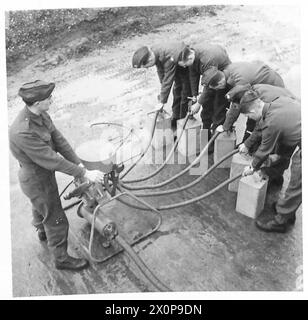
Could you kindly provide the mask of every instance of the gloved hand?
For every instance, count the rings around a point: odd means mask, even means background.
[[[242,176],[245,176],[252,175],[254,172],[255,171],[252,166],[246,166],[244,169],[243,174],[242,172]]]
[[[192,114],[194,114],[198,113],[201,107],[201,104],[200,104],[197,102],[191,106],[191,110]]]
[[[244,143],[243,143],[239,145],[238,148],[240,154],[244,154],[247,155],[249,151],[247,147],[246,147]]]
[[[84,168],[86,167],[82,164],[84,163],[81,163],[77,166]]]
[[[90,181],[99,183],[104,181],[104,175],[105,175],[102,171],[96,170],[86,170],[86,172],[84,176],[86,178]]]

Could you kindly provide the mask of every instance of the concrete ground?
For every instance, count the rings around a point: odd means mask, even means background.
[[[105,50],[92,53],[83,59],[70,61],[47,72],[32,64],[8,79],[9,123],[14,118],[22,105],[16,93],[21,83],[41,78],[56,81],[57,85],[54,95],[55,103],[50,113],[57,126],[75,147],[97,135],[89,126],[90,122],[99,120],[121,122],[130,127],[135,128],[142,141],[146,141],[146,135],[140,134],[139,128],[147,128],[146,113],[155,106],[159,85],[155,70],[131,70],[131,55],[139,46],[172,38],[184,40],[190,44],[205,40],[225,45],[233,61],[261,59],[281,73],[287,84],[288,74],[292,73],[293,80],[287,85],[295,92],[299,78],[294,76],[294,66],[299,64],[299,43],[298,10],[294,8],[233,6],[220,11],[217,16],[194,18],[180,24],[169,25],[161,28],[155,33],[133,37]],[[155,274],[174,291],[202,291],[263,290],[278,291],[301,290],[299,279],[302,269],[302,237],[301,208],[298,213],[295,227],[286,234],[267,234],[256,229],[253,220],[235,212],[236,195],[224,188],[208,198],[192,205],[163,212],[163,222],[156,234],[134,247],[139,255]],[[58,271],[54,269],[47,246],[37,240],[36,234],[31,224],[31,206],[19,187],[17,179],[18,165],[10,154],[13,291],[14,296],[35,296],[73,294],[154,291],[153,287],[146,281],[130,259],[122,253],[101,264],[92,263],[90,268],[81,272]],[[178,202],[204,193],[229,177],[229,169],[219,169],[195,187],[184,192],[166,197],[146,199],[153,205]],[[155,216],[117,204],[109,210],[124,230],[142,228],[146,229],[156,221]],[[71,255],[86,256],[83,246],[87,245],[90,227],[76,215],[76,207],[66,212],[70,223],[69,248]],[[156,182],[164,180],[173,175],[185,166],[170,165],[151,181]],[[156,167],[148,165],[140,165],[131,173],[130,177],[142,176]],[[180,186],[191,181],[196,177],[186,175],[169,186]],[[58,179],[60,190],[70,181],[70,177],[59,174]],[[272,203],[277,194],[274,189],[268,195],[266,208]],[[238,124],[238,132],[242,131],[242,123]],[[101,254],[96,247],[96,255]],[[167,110],[171,103],[170,97]]]

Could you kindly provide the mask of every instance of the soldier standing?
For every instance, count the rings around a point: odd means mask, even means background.
[[[89,262],[85,259],[74,258],[67,254],[67,242],[69,223],[62,207],[54,171],[59,171],[75,177],[84,177],[91,181],[99,182],[103,181],[104,176],[103,172],[95,170],[90,171],[86,170],[68,142],[55,126],[47,112],[52,102],[52,93],[56,84],[38,80],[33,82],[24,84],[19,91],[19,95],[26,104],[14,121],[9,130],[9,136],[10,148],[13,155],[19,162],[20,168],[18,175],[21,188],[23,192],[30,200],[32,204],[33,225],[37,228],[38,236],[41,241],[47,240],[55,260],[56,269],[64,269],[79,270],[87,267]]]

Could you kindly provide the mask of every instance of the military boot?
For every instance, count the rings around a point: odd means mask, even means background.
[[[290,226],[294,225],[295,221],[295,213],[287,214],[281,214],[277,213],[275,216],[270,219],[266,221],[264,221],[257,219],[255,223],[257,228],[258,228],[263,231],[268,232],[286,233]]]
[[[81,258],[75,258],[68,255],[67,255],[65,259],[63,260],[56,260],[55,263],[56,268],[60,270],[66,269],[69,270],[80,270],[88,267],[89,265],[89,264],[88,260]]]

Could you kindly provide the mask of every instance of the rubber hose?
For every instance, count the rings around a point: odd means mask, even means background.
[[[64,207],[63,210],[65,211],[70,209],[78,204],[81,204],[79,203],[83,201],[82,200],[78,200]]]
[[[159,207],[158,210],[167,210],[176,208],[188,205],[199,201],[202,200],[211,195],[225,186],[242,176],[242,173],[241,173],[236,176],[229,179],[219,185],[210,191],[204,194],[192,199],[178,203],[170,205],[167,205]]]
[[[74,181],[74,179],[70,181],[65,187],[60,194],[59,197],[61,197],[68,188]]]
[[[216,192],[222,188],[226,185],[234,181],[240,177],[242,176],[242,174],[238,174],[238,175],[227,180],[208,192],[204,194],[186,201],[169,205],[161,206],[155,208],[160,211],[172,209],[188,205],[199,201],[202,200]],[[122,199],[117,199],[124,204],[133,208],[141,210],[150,211],[150,209],[131,204]],[[119,191],[124,192],[126,191],[122,191],[121,187],[118,187]]]
[[[127,171],[120,176],[122,180],[137,164],[144,156],[147,152],[152,143],[153,138],[157,122],[157,117],[158,119],[159,113],[162,111],[158,110],[156,113],[155,117],[153,121],[152,126],[151,139],[150,139],[148,144],[145,150],[146,151],[143,151],[138,159],[129,167]]]
[[[214,169],[224,161],[233,155],[239,152],[237,149],[233,150],[233,151],[226,155],[217,162],[200,176],[195,180],[190,183],[180,187],[172,189],[157,192],[145,193],[136,193],[135,196],[140,197],[147,197],[158,196],[167,195],[181,191],[185,190],[194,186],[199,183],[202,179],[209,175]]]
[[[142,273],[150,282],[154,287],[160,291],[164,292],[168,292],[173,291],[169,288],[158,279],[146,265],[133,249],[127,242],[126,240],[119,235],[115,238],[115,239],[128,255],[135,263],[138,268]]]
[[[153,189],[158,188],[166,185],[170,183],[178,178],[190,170],[190,168],[197,164],[200,160],[201,158],[208,149],[209,147],[214,141],[218,136],[221,132],[216,132],[211,138],[203,149],[199,156],[195,158],[195,159],[190,165],[180,172],[174,176],[169,179],[157,184],[153,185],[132,186],[128,186],[124,184],[121,184],[124,189],[130,190],[134,190]]]
[[[173,146],[164,162],[152,173],[148,175],[137,179],[131,180],[123,180],[122,182],[125,184],[134,183],[144,181],[149,179],[153,177],[159,173],[165,166],[168,162],[175,151],[184,132],[186,126],[190,116],[190,112],[189,114],[188,112],[185,118],[184,124],[179,136],[178,136],[176,141]]]

